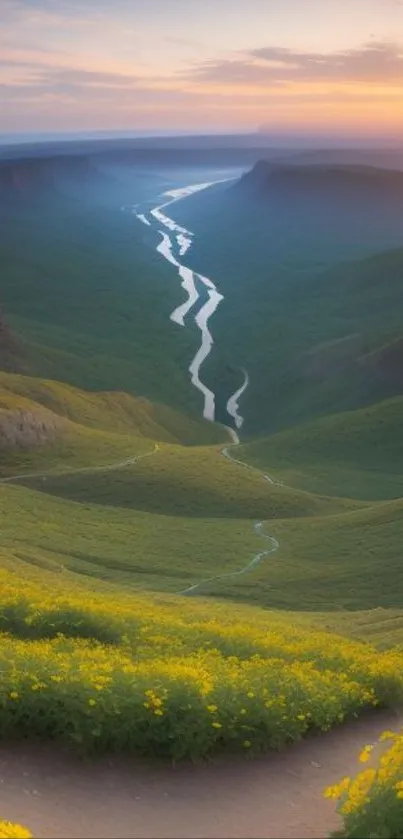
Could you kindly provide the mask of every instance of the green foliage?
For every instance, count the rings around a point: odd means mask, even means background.
[[[220,416],[224,416],[225,401],[242,380],[240,368],[247,367],[250,379],[249,387],[242,399],[242,412],[246,418],[243,433],[250,438],[296,426],[327,414],[359,408],[401,393],[401,328],[403,251],[400,247],[401,235],[392,212],[387,221],[374,215],[371,231],[362,221],[366,207],[354,214],[350,225],[346,225],[347,207],[330,216],[326,212],[297,214],[292,221],[293,209],[286,200],[280,210],[274,200],[269,210],[260,199],[251,201],[229,189],[220,197],[213,193],[193,197],[172,207],[173,217],[196,233],[194,244],[188,255],[189,266],[213,278],[225,297],[225,305],[219,307],[214,318],[215,349],[204,368],[206,381],[218,394]],[[347,236],[339,236],[342,227]],[[305,228],[305,220],[310,229],[310,235]]]
[[[376,761],[373,760],[373,745],[365,746],[359,758],[362,763],[372,762],[370,766],[351,779],[346,777],[338,784],[325,790],[325,796],[339,799],[338,808],[344,823],[342,831],[333,835],[351,839],[360,839],[367,836],[376,839],[402,839],[403,835],[403,737],[402,732],[398,733],[387,731],[380,736],[382,747]]]
[[[101,616],[88,613],[85,609],[75,608],[68,605],[60,605],[57,610],[52,609],[44,610],[32,610],[28,602],[20,600],[13,603],[0,604],[0,632],[7,632],[19,638],[28,640],[57,638],[60,634],[70,638],[90,639],[104,643],[118,644],[121,640],[122,627],[109,616],[106,622]]]

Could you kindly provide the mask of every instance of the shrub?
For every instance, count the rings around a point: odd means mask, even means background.
[[[66,594],[66,582],[42,574],[40,583],[0,571],[0,605],[7,634],[0,635],[0,737],[37,737],[72,742],[84,751],[125,751],[175,758],[199,758],[221,749],[251,753],[278,747],[303,736],[310,729],[325,730],[368,707],[384,705],[401,699],[403,680],[403,655],[394,651],[379,653],[369,645],[357,643],[326,633],[307,630],[268,613],[216,603],[205,604],[180,598],[97,590],[73,583]]]
[[[119,644],[122,639],[122,625],[115,621],[109,615],[107,620],[103,615],[97,615],[76,607],[60,604],[57,608],[40,610],[34,609],[24,600],[17,601],[0,605],[0,631],[7,632],[23,639],[49,639],[54,638],[61,634],[67,637],[97,640],[104,643]]]
[[[325,792],[325,796],[336,798],[339,802],[338,809],[343,818],[344,824],[342,832],[336,835],[350,839],[362,839],[366,837],[373,839],[403,839],[403,733],[397,734],[386,732],[379,738],[383,742],[390,742],[389,746],[381,756],[377,766],[366,768],[353,779],[345,778],[336,786],[328,788]],[[372,746],[366,746],[360,756],[360,761],[365,763],[371,758]]]

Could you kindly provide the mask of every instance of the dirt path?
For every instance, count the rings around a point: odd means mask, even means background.
[[[217,839],[322,839],[339,825],[333,802],[324,799],[322,793],[325,786],[357,771],[357,755],[363,745],[374,742],[383,730],[397,727],[403,720],[390,710],[365,714],[360,720],[323,735],[310,737],[278,754],[273,753],[252,761],[226,758],[204,766],[181,765],[175,769],[120,759],[83,762],[70,755],[45,746],[1,746],[0,751],[0,817],[28,825],[37,839],[91,839],[95,837],[102,839]]]

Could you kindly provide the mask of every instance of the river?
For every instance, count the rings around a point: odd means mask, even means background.
[[[170,315],[170,319],[181,327],[187,326],[185,319],[193,309],[192,318],[200,333],[201,343],[188,368],[192,385],[203,395],[203,417],[213,423],[216,419],[216,394],[202,381],[201,368],[213,349],[214,341],[210,329],[210,321],[219,306],[224,300],[224,296],[211,279],[191,269],[182,263],[181,259],[192,246],[194,234],[174,221],[166,212],[168,207],[177,202],[217,184],[232,180],[232,177],[213,181],[194,184],[168,191],[162,196],[166,201],[148,212],[137,213],[137,206],[134,210],[137,219],[148,226],[156,228],[162,238],[156,248],[157,252],[175,268],[187,297]],[[243,380],[240,386],[228,399],[226,409],[229,418],[228,422],[240,430],[245,420],[239,409],[239,401],[250,383],[246,369],[240,371]],[[207,294],[202,297],[198,290],[198,284],[203,284]]]

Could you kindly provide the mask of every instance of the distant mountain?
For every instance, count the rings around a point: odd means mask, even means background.
[[[90,188],[103,186],[105,190],[110,184],[110,179],[101,172],[90,158],[79,156],[68,156],[62,157],[56,156],[47,158],[25,158],[10,160],[0,160],[0,203],[21,198],[25,200],[30,198],[37,199],[51,198],[60,194],[68,194],[75,189],[83,193]]]
[[[267,193],[274,201],[291,200],[308,203],[319,201],[341,200],[358,202],[362,200],[380,201],[385,205],[403,207],[403,172],[361,165],[327,164],[300,165],[294,164],[278,164],[268,161],[259,161],[250,172],[246,173],[234,187],[232,191],[255,196],[263,196]]]
[[[391,148],[387,149],[383,148],[364,149],[360,148],[319,148],[307,150],[285,155],[283,154],[279,156],[277,162],[290,163],[298,165],[325,164],[359,165],[390,169],[403,170],[403,149],[395,148]]]

